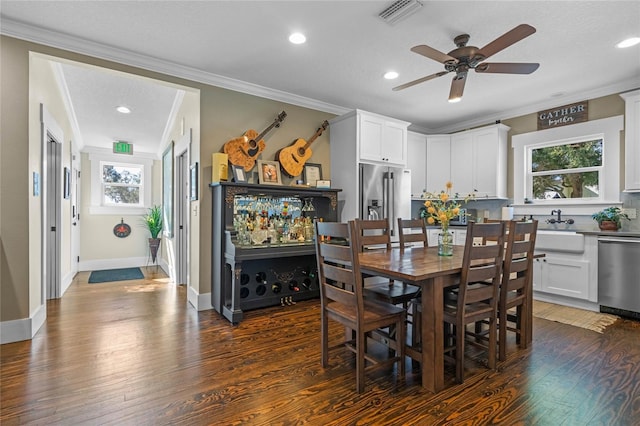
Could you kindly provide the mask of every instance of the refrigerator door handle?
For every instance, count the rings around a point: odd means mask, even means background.
[[[389,224],[390,230],[390,235],[394,237],[394,233],[396,221],[395,213],[396,215],[395,191],[395,181],[393,172],[389,172],[389,177],[388,181],[389,189],[389,196],[390,200],[388,209],[390,213],[389,216],[390,226]]]

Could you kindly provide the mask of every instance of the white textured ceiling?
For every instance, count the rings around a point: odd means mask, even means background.
[[[161,71],[252,93],[311,105],[332,112],[358,108],[410,121],[414,130],[430,132],[447,132],[599,96],[640,88],[640,46],[622,50],[613,48],[615,43],[631,35],[640,36],[640,1],[425,1],[417,13],[391,26],[377,17],[390,1],[1,1],[2,33]],[[462,102],[454,104],[447,103],[452,74],[395,93],[391,87],[443,70],[442,64],[411,52],[410,47],[424,43],[445,53],[455,48],[452,39],[463,32],[471,35],[470,45],[483,46],[523,22],[533,26],[538,32],[494,55],[489,62],[540,62],[540,68],[531,75],[481,74],[470,71]],[[101,91],[92,83],[79,81],[83,72],[64,72],[81,128],[99,106],[101,97],[117,92],[131,96],[131,104],[148,98],[160,114],[166,114],[167,105],[175,95],[160,87],[157,94],[146,85],[117,89],[119,78],[100,81]],[[293,46],[286,39],[294,29],[307,34],[307,44]],[[109,128],[109,137],[140,137],[136,132]],[[401,75],[395,81],[386,81],[381,76],[391,68]],[[83,136],[86,145],[100,135]],[[155,129],[152,137],[157,139],[158,126],[144,125]]]

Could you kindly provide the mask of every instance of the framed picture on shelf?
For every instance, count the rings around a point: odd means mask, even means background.
[[[196,163],[190,166],[190,200],[194,201],[198,199],[198,162],[194,162]]]
[[[312,163],[308,163],[304,165],[303,173],[303,177],[304,183],[310,186],[315,187],[318,180],[322,180],[322,169],[321,164]]]
[[[243,167],[241,166],[236,165],[232,165],[232,169],[233,177],[234,182],[239,182],[244,183],[242,182],[247,182],[247,177]]]
[[[280,165],[278,161],[274,161],[258,160],[258,176],[260,184],[282,185],[282,181],[280,169]]]

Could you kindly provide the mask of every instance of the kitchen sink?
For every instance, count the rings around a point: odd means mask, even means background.
[[[579,253],[584,251],[584,236],[585,235],[570,231],[556,231],[538,230],[536,237],[536,249],[538,250],[564,252],[570,252]]]

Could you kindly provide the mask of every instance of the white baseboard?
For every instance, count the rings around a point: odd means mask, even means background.
[[[189,286],[187,295],[189,304],[190,304],[198,311],[210,310],[213,309],[211,302],[211,293],[199,294],[193,287]]]
[[[88,271],[112,269],[149,266],[147,257],[126,257],[128,258],[105,259],[101,259],[82,261],[79,262],[79,271]]]
[[[46,306],[41,304],[29,318],[0,322],[0,344],[10,343],[32,339],[42,326],[46,320]]]
[[[73,271],[66,275],[66,276],[62,277],[61,288],[61,296],[63,296],[72,283],[73,279],[77,272],[78,271],[74,272]]]

